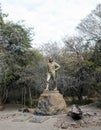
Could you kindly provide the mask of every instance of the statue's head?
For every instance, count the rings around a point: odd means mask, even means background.
[[[49,62],[53,62],[53,58],[51,57],[49,57]]]

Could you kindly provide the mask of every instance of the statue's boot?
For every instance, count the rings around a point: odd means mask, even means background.
[[[49,90],[49,85],[48,82],[45,90]]]
[[[57,91],[57,84],[55,80],[54,82],[54,86],[55,86],[54,90]]]
[[[54,90],[57,91],[57,87],[56,86]]]

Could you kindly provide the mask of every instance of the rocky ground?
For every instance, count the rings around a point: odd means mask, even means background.
[[[81,109],[83,113],[83,115],[82,119],[78,120],[71,119],[73,118],[67,114],[62,116],[58,118],[55,124],[56,127],[64,129],[68,129],[72,130],[74,128],[82,128],[97,127],[97,126],[101,127],[101,109],[99,109],[93,106],[87,105],[83,106],[82,105]]]
[[[59,115],[49,116],[39,116],[33,115],[33,109],[31,109],[29,113],[24,112],[24,113],[21,111],[19,106],[17,105],[6,105],[4,110],[2,111],[0,111],[0,130],[30,130],[28,129],[33,130],[60,130],[62,129],[71,130],[75,129],[80,130],[101,130],[101,109],[94,107],[96,106],[91,105],[87,105],[80,107],[83,112],[83,117],[82,119],[77,121],[72,119],[70,116],[67,116],[67,112],[63,114]],[[69,106],[68,111],[72,108],[70,107]]]

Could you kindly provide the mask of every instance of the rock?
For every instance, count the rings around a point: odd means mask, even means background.
[[[24,108],[23,110],[23,114],[25,112],[29,113],[29,112],[28,108]]]
[[[44,91],[42,95],[41,93],[41,96],[40,96],[37,108],[35,110],[35,114],[46,115],[53,115],[61,113],[65,111],[66,109],[66,104],[64,98],[63,100],[63,96],[58,92],[60,91]]]
[[[82,118],[82,114],[83,114],[81,110],[78,105],[73,105],[71,111],[69,111],[67,115],[72,117],[74,119],[78,120]]]
[[[101,127],[101,109],[96,109],[96,107],[91,107],[89,104],[86,108],[85,106],[83,107],[82,107],[82,112],[79,112],[82,113],[82,117],[81,114],[80,116],[78,111],[81,111],[81,109],[79,108],[80,110],[77,110],[78,106],[75,111],[75,106],[74,104],[71,109],[67,114],[67,117],[65,114],[62,118],[62,116],[57,118],[57,122],[53,123],[55,124],[53,125],[59,129],[62,129],[60,128],[65,129],[72,130],[72,129],[74,130],[76,128],[80,128],[80,129],[84,128],[87,129],[85,128],[89,129],[89,127],[94,127],[96,128],[97,126]],[[75,116],[71,114],[73,114],[72,112],[76,113],[74,112],[76,112],[77,115]],[[79,119],[81,120],[76,120]],[[77,118],[78,116],[79,118]],[[83,118],[81,119],[80,118]]]
[[[28,108],[24,107],[25,108],[19,108],[18,111],[21,112],[26,113],[24,112],[29,113],[30,112]]]

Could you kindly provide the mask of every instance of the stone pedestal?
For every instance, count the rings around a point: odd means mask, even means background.
[[[39,99],[38,105],[35,111],[35,114],[42,115],[54,115],[62,113],[66,110],[66,104],[64,98],[63,100],[63,96],[58,92],[60,91],[45,91],[44,89],[44,91],[41,95]]]

